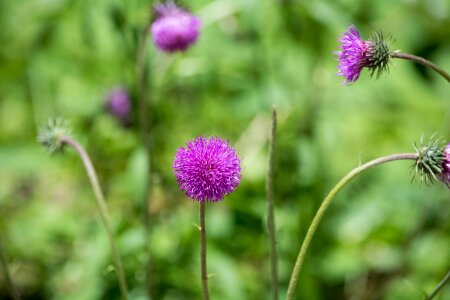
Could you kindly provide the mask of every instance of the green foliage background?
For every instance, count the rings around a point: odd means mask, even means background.
[[[200,299],[198,205],[179,192],[171,169],[176,149],[198,135],[218,135],[236,145],[243,162],[243,178],[238,190],[220,203],[207,205],[208,255],[212,299],[270,299],[269,261],[264,184],[267,165],[267,141],[271,105],[277,105],[279,116],[275,187],[281,296],[285,291],[304,234],[324,195],[343,175],[358,164],[382,155],[412,151],[412,143],[435,132],[449,141],[450,133],[450,90],[447,82],[429,70],[406,61],[392,61],[390,73],[371,80],[365,70],[357,83],[348,87],[341,85],[332,51],[337,50],[337,39],[350,23],[356,25],[365,39],[376,28],[392,35],[391,47],[428,58],[450,71],[450,2],[446,0],[389,1],[323,0],[304,1],[236,0],[194,0],[181,2],[202,18],[203,30],[197,44],[185,53],[173,55],[162,54],[149,44],[149,87],[152,158],[152,181],[150,205],[150,233],[144,230],[144,207],[140,197],[146,184],[145,153],[139,142],[135,68],[139,35],[151,15],[149,0],[82,0],[2,0],[0,6],[0,235],[14,280],[24,299],[118,299],[120,294],[111,263],[107,238],[97,215],[94,199],[81,163],[73,150],[62,156],[49,157],[36,142],[37,129],[51,117],[62,117],[71,121],[75,137],[85,145],[97,169],[109,205],[132,299],[147,299],[146,275],[147,247],[150,255],[150,289],[154,299]],[[297,287],[297,299],[423,299],[422,291],[430,291],[450,268],[450,212],[449,189],[439,184],[429,187],[411,183],[409,162],[397,162],[371,170],[358,178],[338,196],[319,227]],[[133,97],[133,122],[124,128],[104,110],[105,95],[114,85],[127,88]],[[8,299],[4,276],[0,273],[0,298]],[[450,299],[450,287],[442,291],[440,299]]]

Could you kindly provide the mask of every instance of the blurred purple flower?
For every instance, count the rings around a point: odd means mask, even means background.
[[[227,142],[217,137],[204,138],[199,137],[187,143],[186,148],[180,147],[176,154],[173,169],[180,189],[186,193],[187,197],[200,202],[207,201],[217,202],[223,200],[224,196],[234,191],[239,184],[241,177],[240,173],[241,169],[240,164],[240,160],[235,151]]]
[[[106,106],[108,111],[114,116],[121,121],[125,121],[129,116],[131,109],[131,103],[130,98],[127,91],[122,88],[118,87],[113,89],[108,93],[107,98]]]
[[[450,189],[450,144],[448,144],[445,149],[444,152],[443,170],[440,177],[444,184],[445,183]]]
[[[339,63],[338,68],[338,75],[346,77],[344,84],[350,84],[354,82],[358,79],[363,68],[365,67],[369,68],[372,77],[375,73],[378,78],[383,71],[387,70],[390,57],[390,53],[389,48],[381,32],[374,32],[373,37],[365,41],[360,38],[357,28],[352,24],[341,37],[338,41],[341,43],[341,51],[335,51],[334,54],[337,54]]]
[[[164,4],[158,5],[156,9],[158,16],[151,26],[151,32],[155,45],[163,51],[168,52],[185,51],[191,44],[195,43],[199,35],[201,25],[201,21],[195,16],[186,11],[179,8],[176,5],[173,1],[169,1]]]

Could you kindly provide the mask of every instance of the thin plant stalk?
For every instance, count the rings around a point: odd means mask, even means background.
[[[450,282],[450,271],[448,271],[448,272],[444,277],[434,289],[425,299],[426,300],[431,300],[435,298],[435,297],[445,285],[449,282]]]
[[[269,151],[268,168],[266,182],[266,191],[268,208],[268,229],[270,249],[271,278],[271,283],[272,297],[274,300],[278,300],[278,272],[277,259],[276,236],[275,229],[274,206],[273,192],[274,166],[274,160],[276,137],[276,125],[277,127],[276,109],[274,105],[272,108],[272,115],[271,132],[269,146]]]
[[[14,283],[12,279],[12,277],[9,271],[7,260],[5,255],[0,240],[0,261],[3,271],[6,281],[7,286],[12,299],[16,300],[20,300],[21,299]]]
[[[98,178],[95,170],[89,156],[83,147],[75,140],[66,136],[62,136],[61,141],[73,147],[78,153],[83,163],[96,198],[102,222],[106,230],[109,239],[112,256],[119,285],[123,300],[124,299],[128,299],[128,294],[125,276],[120,257],[118,253],[116,245],[114,241],[110,217],[104,196],[100,186]]]
[[[327,195],[320,206],[309,227],[306,235],[299,252],[290,280],[287,292],[286,300],[290,300],[294,299],[294,293],[305,256],[310,244],[319,224],[319,223],[327,209],[338,192],[351,180],[356,176],[361,173],[372,167],[392,161],[403,160],[416,160],[419,158],[419,154],[415,153],[403,153],[401,154],[397,154],[381,157],[368,162],[352,170],[339,181]]]
[[[208,282],[207,267],[207,251],[206,238],[205,215],[205,201],[201,201],[199,206],[200,228],[199,227],[201,238],[201,272],[202,292],[203,300],[209,300]]]
[[[139,122],[141,133],[141,137],[144,145],[147,149],[149,146],[149,130],[148,95],[147,90],[148,70],[147,66],[148,62],[147,60],[148,44],[148,24],[142,31],[140,41],[137,52],[136,67],[137,86],[138,94],[139,118]]]
[[[436,72],[449,82],[450,82],[450,74],[445,71],[444,69],[425,59],[411,54],[404,53],[397,51],[393,51],[395,52],[391,53],[391,57],[396,58],[398,58],[412,61],[420,64],[430,68]]]
[[[142,202],[144,215],[143,217],[145,237],[145,241],[149,240],[150,230],[150,223],[149,208],[151,184],[151,150],[150,131],[149,108],[148,82],[149,77],[148,70],[148,39],[150,22],[143,29],[141,33],[140,43],[137,50],[136,69],[139,116],[139,125],[141,138],[141,142],[145,150],[146,158],[146,181],[142,195],[141,204]],[[150,277],[151,271],[150,257],[148,244],[146,241],[145,246],[145,251],[147,254],[147,260],[145,264],[145,270],[148,299],[152,298]]]

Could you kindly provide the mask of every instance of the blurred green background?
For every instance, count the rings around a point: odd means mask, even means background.
[[[74,151],[51,157],[36,143],[38,129],[54,116],[70,120],[74,135],[90,152],[106,195],[132,299],[146,299],[149,289],[153,299],[200,299],[198,204],[185,198],[178,189],[171,167],[176,149],[198,135],[218,135],[236,145],[243,164],[242,181],[236,192],[220,203],[207,205],[208,254],[209,282],[212,299],[270,299],[269,257],[266,224],[265,178],[271,105],[277,105],[279,116],[275,185],[280,294],[284,297],[292,268],[307,227],[325,194],[346,173],[358,164],[383,155],[413,151],[412,142],[436,132],[445,139],[450,139],[450,89],[444,79],[422,67],[406,61],[393,60],[389,73],[375,81],[365,70],[356,84],[343,87],[332,52],[338,48],[337,36],[353,23],[366,39],[375,28],[391,35],[392,48],[422,56],[450,70],[450,0],[361,1],[351,0],[276,1],[264,0],[179,1],[202,19],[203,29],[197,44],[184,54],[164,55],[148,43],[149,69],[148,90],[152,156],[152,185],[149,205],[150,231],[144,229],[145,208],[141,198],[146,183],[145,154],[139,138],[136,75],[136,56],[141,29],[149,23],[151,2],[142,0],[23,0],[1,0],[0,13],[0,237],[14,281],[24,299],[119,299],[119,292],[106,236],[97,214],[95,200],[81,163]],[[356,179],[336,198],[318,229],[297,286],[296,299],[423,299],[422,291],[429,292],[450,268],[450,211],[449,190],[440,184],[429,187],[411,183],[410,162],[397,162],[375,168]],[[116,85],[128,89],[133,101],[133,118],[125,127],[104,110],[106,93]],[[3,273],[0,273],[0,298],[9,299]],[[146,284],[146,262],[150,254],[150,285]],[[450,299],[450,287],[443,289],[439,299]]]

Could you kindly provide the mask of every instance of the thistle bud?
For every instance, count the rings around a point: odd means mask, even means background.
[[[450,177],[449,169],[450,167],[450,150],[446,150],[450,147],[445,148],[441,140],[431,137],[428,143],[424,145],[422,138],[420,146],[414,145],[415,150],[419,156],[414,167],[415,174],[413,175],[419,177],[421,181],[428,185],[439,179],[443,182],[448,185]]]
[[[47,124],[47,125],[40,129],[37,140],[50,154],[58,153],[64,151],[66,145],[63,140],[63,137],[69,137],[71,133],[71,130],[67,121],[58,118],[56,119],[50,119]]]
[[[122,88],[118,87],[113,89],[108,93],[106,103],[106,107],[109,112],[117,119],[122,122],[126,122],[129,117],[131,109],[131,103],[129,95],[127,91]]]

